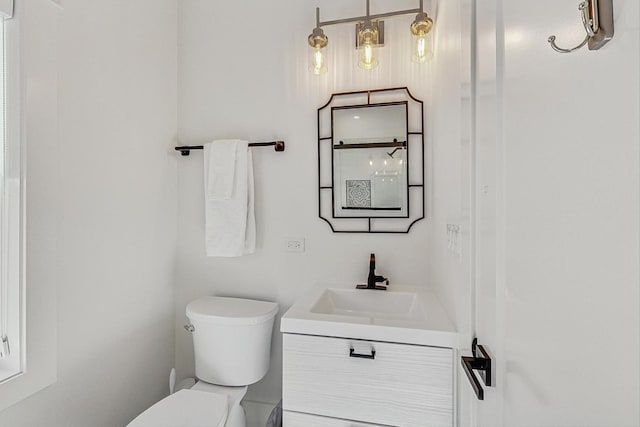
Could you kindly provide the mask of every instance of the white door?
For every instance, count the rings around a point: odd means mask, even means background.
[[[557,43],[570,48],[583,38],[576,0],[476,0],[475,125],[475,328],[478,339],[494,358],[495,386],[486,389],[484,400],[466,399],[471,416],[469,424],[479,426],[640,426],[639,400],[640,328],[640,239],[640,61],[639,2],[635,0],[614,0],[615,37],[603,50],[558,54],[546,42],[548,35],[557,34]]]

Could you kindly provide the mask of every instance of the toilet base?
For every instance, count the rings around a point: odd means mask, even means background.
[[[246,416],[245,411],[241,404],[242,400],[246,394],[248,387],[246,386],[235,387],[227,386],[220,386],[207,383],[203,381],[196,380],[196,382],[191,389],[196,390],[210,392],[229,396],[228,397],[229,405],[227,420],[224,427],[246,427]]]
[[[244,409],[241,404],[236,404],[233,408],[229,408],[229,412],[227,420],[225,427],[246,427],[246,417]]]

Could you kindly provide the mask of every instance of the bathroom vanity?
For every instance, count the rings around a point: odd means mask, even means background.
[[[285,427],[334,426],[338,427],[367,426],[454,426],[454,365],[457,342],[457,334],[439,303],[429,291],[392,285],[388,290],[356,290],[353,285],[341,286],[318,286],[294,304],[282,318],[281,329],[283,336],[283,418]]]

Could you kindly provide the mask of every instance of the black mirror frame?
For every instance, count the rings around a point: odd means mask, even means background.
[[[391,234],[408,233],[415,223],[425,218],[425,167],[424,134],[424,105],[422,101],[414,97],[406,86],[397,88],[380,89],[338,93],[332,94],[328,102],[317,110],[318,173],[318,212],[319,218],[325,221],[334,233],[378,233]],[[411,176],[407,175],[407,183],[409,195],[407,199],[407,217],[375,217],[369,216],[355,217],[336,217],[334,214],[333,149],[334,144],[332,123],[328,129],[321,129],[322,113],[328,107],[330,112],[336,105],[342,108],[352,107],[359,108],[384,104],[396,104],[401,102],[407,102],[409,108],[419,109],[419,122],[411,128],[407,117],[407,149],[418,146],[420,153],[419,159],[414,162],[413,166],[409,158],[407,168],[412,167],[420,167],[420,182],[411,182]],[[331,150],[331,168],[330,179],[323,172],[322,152],[328,148]],[[341,103],[346,99],[359,99],[361,97],[367,101],[352,105]],[[330,202],[327,202],[326,192],[331,192]],[[330,209],[326,206],[331,203]],[[418,203],[414,199],[420,199]]]

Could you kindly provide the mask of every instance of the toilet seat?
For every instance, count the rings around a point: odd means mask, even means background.
[[[196,379],[196,383],[189,389],[193,390],[218,394],[227,396],[228,407],[231,408],[241,403],[247,392],[248,386],[238,386],[234,387],[230,386],[222,386],[201,381]]]
[[[224,427],[227,420],[229,405],[229,399],[227,395],[192,389],[183,389],[156,403],[132,421],[127,427]]]

